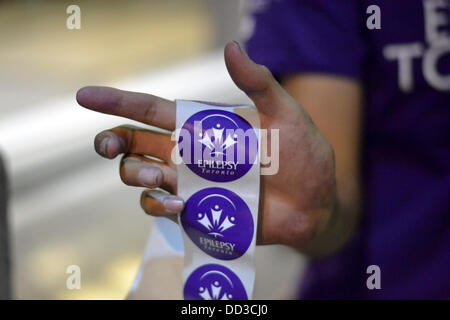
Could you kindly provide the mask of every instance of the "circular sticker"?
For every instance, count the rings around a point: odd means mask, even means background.
[[[238,115],[232,112],[220,110],[205,110],[193,114],[184,124],[180,131],[178,146],[181,157],[189,169],[199,176],[210,181],[221,182],[228,182],[238,179],[247,173],[255,162],[258,154],[258,142],[255,130],[247,121]]]
[[[215,264],[209,264],[200,267],[193,272],[186,281],[184,289],[184,299],[191,300],[247,300],[248,298],[243,285],[239,278],[230,270],[223,266]]]
[[[244,254],[252,241],[254,229],[253,219],[250,210],[244,201],[234,193],[226,189],[216,187],[203,189],[191,196],[187,201],[184,209],[181,214],[181,222],[184,229],[191,240],[204,252],[213,257],[223,260],[229,260],[238,258]]]

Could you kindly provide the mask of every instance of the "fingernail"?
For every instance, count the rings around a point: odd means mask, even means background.
[[[135,157],[126,157],[128,158],[124,158],[122,161],[123,163],[132,162],[138,163],[142,162],[139,158]]]
[[[154,187],[158,186],[159,175],[160,171],[153,168],[144,168],[139,171],[138,175],[138,179],[144,186],[153,188]]]
[[[101,152],[103,155],[107,155],[107,146],[108,144],[111,139],[110,137],[105,137],[105,138],[101,140],[99,147],[100,154]]]
[[[178,213],[182,211],[184,206],[184,204],[182,200],[175,198],[168,198],[163,201],[163,204],[166,210],[173,213]]]
[[[233,41],[237,46],[242,53],[242,49],[239,43],[240,42],[235,41],[234,39]]]
[[[162,202],[170,195],[166,192],[164,192],[160,190],[150,190],[147,192],[147,196],[151,197],[161,202]]]
[[[118,152],[120,148],[120,143],[121,145],[120,139],[113,133],[108,131],[100,133],[96,138],[96,142],[97,143],[98,143],[98,152],[105,156],[110,156],[108,152]],[[100,143],[97,142],[98,141],[100,141]]]
[[[246,51],[247,50],[242,49],[242,48],[239,42],[238,42],[234,40],[233,39],[233,43],[235,43],[237,47],[238,47],[241,54],[248,59],[250,59],[251,60],[248,55]]]

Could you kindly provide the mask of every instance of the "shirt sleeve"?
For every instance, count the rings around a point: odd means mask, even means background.
[[[259,0],[251,13],[253,31],[246,44],[246,48],[249,55],[255,62],[266,66],[278,77],[288,74],[312,72],[339,75],[360,80],[362,76],[362,68],[366,47],[362,31],[364,12],[360,1],[352,0],[272,0],[263,2]]]

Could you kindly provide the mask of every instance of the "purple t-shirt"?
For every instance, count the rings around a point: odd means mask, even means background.
[[[276,75],[310,72],[325,73],[356,79],[365,86],[364,139],[362,160],[365,193],[364,200],[363,220],[357,233],[345,249],[332,256],[311,262],[301,285],[300,296],[307,299],[383,299],[450,298],[450,0],[371,0],[366,1],[344,0],[274,0],[270,1],[257,1],[250,23],[254,30],[247,44],[249,55],[257,62],[265,65]],[[366,269],[372,264],[380,267],[381,289],[368,289],[366,281],[373,272]]]

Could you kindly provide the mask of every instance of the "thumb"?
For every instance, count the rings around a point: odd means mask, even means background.
[[[252,61],[238,43],[233,41],[226,45],[224,53],[226,66],[232,79],[239,89],[245,92],[250,99],[254,102],[259,111],[268,114],[272,114],[279,111],[285,103],[283,103],[283,99],[286,94],[284,90],[275,79],[267,68]]]

